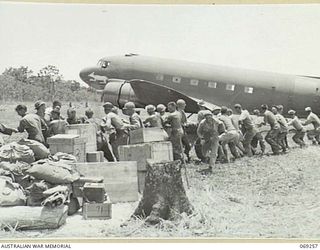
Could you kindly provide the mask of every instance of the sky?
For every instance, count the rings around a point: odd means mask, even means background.
[[[9,67],[27,66],[35,72],[48,65],[54,65],[58,67],[66,80],[75,80],[80,81],[79,72],[82,68],[95,65],[100,58],[107,56],[123,55],[127,53],[136,53],[144,55],[221,65],[299,75],[307,75],[320,76],[320,4],[300,5],[142,5],[123,5],[61,4],[17,3],[0,2],[0,73]]]

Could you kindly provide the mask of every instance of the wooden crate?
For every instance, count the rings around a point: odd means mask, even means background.
[[[172,146],[171,142],[167,141],[165,142],[156,142],[146,143],[131,145],[123,145],[119,146],[119,157],[120,161],[137,161],[137,165],[138,171],[145,171],[147,164],[147,159],[152,159],[155,161],[173,161],[173,153]]]
[[[111,200],[108,200],[102,203],[83,203],[82,212],[83,218],[87,220],[88,219],[111,219],[112,217],[112,203],[109,201]]]
[[[74,164],[76,168],[83,176],[88,177],[96,177],[104,179],[105,189],[112,203],[123,202],[131,202],[139,200],[138,199],[137,168],[137,163],[134,161],[126,161],[122,162],[108,162],[86,163],[76,163]]]
[[[82,199],[83,195],[83,187],[85,184],[86,183],[103,183],[103,178],[90,178],[80,177],[80,179],[72,183],[72,188],[73,196],[78,198],[81,197]]]
[[[86,149],[85,147],[86,152],[92,152],[97,151],[96,132],[96,127],[92,124],[75,124],[73,125],[68,125],[66,128],[66,134],[74,134],[79,135],[80,138],[84,138],[86,143]]]
[[[130,144],[134,144],[151,142],[164,141],[168,140],[168,136],[166,132],[161,128],[156,127],[154,128],[142,128],[134,130],[131,130],[129,136],[130,134],[130,141],[129,139]]]
[[[79,139],[79,135],[65,134],[58,134],[47,139],[47,141],[49,145],[50,153],[52,154],[56,154],[57,152],[61,152],[70,154],[75,156],[78,162],[85,162],[86,160],[85,147],[86,144],[84,139],[80,138]]]
[[[87,162],[104,162],[104,156],[103,151],[95,151],[93,152],[87,152],[86,155]]]

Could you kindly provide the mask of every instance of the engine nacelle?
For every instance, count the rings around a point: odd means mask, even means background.
[[[126,80],[113,79],[109,79],[103,91],[102,98],[103,102],[110,102],[115,105],[121,108],[123,107],[125,103],[130,101],[135,103],[136,107],[143,107],[139,102],[129,82],[125,81]]]

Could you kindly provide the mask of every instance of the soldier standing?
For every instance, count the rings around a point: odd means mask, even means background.
[[[146,110],[149,116],[146,119],[143,123],[148,127],[157,127],[162,128],[162,123],[160,115],[155,112],[156,110],[155,106],[153,105],[147,105],[146,108]]]
[[[112,111],[114,107],[112,103],[108,102],[106,102],[103,106],[106,117],[102,119],[101,128],[102,132],[106,132],[109,136],[109,141],[112,148],[113,154],[115,157],[117,161],[119,161],[119,157],[118,148],[119,145],[125,145],[127,144],[128,136],[123,123],[120,117]],[[108,160],[109,161],[114,161],[112,156],[112,159],[110,155],[110,150],[107,143],[105,143],[103,147],[104,149],[104,155]]]
[[[290,126],[292,125],[295,130],[295,133],[293,137],[292,136],[293,141],[301,147],[301,148],[306,146],[305,141],[304,143],[304,138],[306,131],[307,130],[303,127],[301,122],[297,116],[295,114],[297,113],[293,110],[289,110],[288,113],[292,119],[292,120],[288,122],[288,126]]]
[[[268,124],[270,125],[270,129],[265,137],[266,142],[271,146],[272,150],[274,155],[278,155],[280,150],[280,146],[278,143],[278,137],[280,130],[280,126],[275,116],[272,112],[268,110],[268,106],[266,104],[262,104],[261,106],[261,110],[264,115],[264,122],[261,124],[265,125]]]
[[[212,169],[215,165],[216,159],[217,159],[219,143],[219,134],[218,130],[219,124],[220,123],[213,115],[210,111],[206,111],[205,113],[204,111],[204,117],[205,117],[200,123],[198,127],[197,132],[198,135],[201,140],[203,154],[207,159],[209,156],[209,166],[208,171],[212,172]]]
[[[245,152],[246,155],[250,157],[253,155],[252,150],[251,143],[253,139],[257,132],[256,128],[252,120],[248,111],[247,110],[243,110],[241,105],[239,104],[235,104],[234,107],[237,114],[240,114],[239,119],[239,124],[241,124],[241,127],[243,131],[243,144]]]
[[[124,114],[129,116],[129,120],[130,124],[126,124],[125,127],[126,128],[130,130],[134,130],[136,129],[143,128],[144,126],[142,121],[139,115],[136,113],[135,108],[135,104],[132,102],[128,102],[124,104],[123,110]]]
[[[186,154],[188,163],[190,160],[190,152],[191,148],[190,143],[187,136],[186,132],[186,128],[188,121],[187,122],[187,117],[185,111],[186,104],[184,100],[183,99],[179,99],[177,102],[177,111],[180,113],[181,117],[181,124],[183,129],[182,144],[184,148],[184,153]]]
[[[256,108],[253,112],[253,115],[251,116],[254,124],[256,127],[257,132],[253,139],[252,140],[251,145],[254,152],[256,153],[257,148],[258,144],[259,142],[259,144],[261,151],[262,156],[265,152],[265,143],[264,138],[263,138],[261,129],[259,127],[262,121],[260,119],[260,111],[257,109]]]
[[[223,123],[225,127],[225,132],[220,135],[219,136],[219,140],[221,143],[222,148],[227,162],[229,162],[228,152],[226,146],[228,143],[231,152],[232,154],[235,158],[239,158],[240,157],[238,152],[236,148],[236,144],[239,140],[239,135],[236,130],[236,129],[233,124],[231,119],[227,114],[227,107],[222,106],[221,109],[221,114],[218,119],[223,122]]]
[[[280,126],[278,138],[278,143],[282,149],[282,152],[285,153],[287,149],[286,143],[286,139],[288,131],[288,127],[286,119],[279,113],[277,105],[272,107],[272,112],[275,116]]]
[[[309,124],[312,124],[314,128],[314,129],[308,132],[307,135],[309,140],[312,140],[312,143],[315,144],[318,142],[319,145],[320,143],[320,120],[318,116],[314,113],[313,113],[311,108],[309,107],[308,107],[304,109],[306,111],[308,115],[307,120],[302,124],[305,126]]]
[[[168,109],[169,113],[164,122],[164,125],[169,125],[170,129],[171,127],[171,132],[169,138],[172,144],[173,148],[173,156],[174,160],[182,160],[183,155],[182,148],[182,141],[183,131],[181,121],[181,117],[180,113],[176,110],[176,103],[174,102],[169,102],[168,105]]]

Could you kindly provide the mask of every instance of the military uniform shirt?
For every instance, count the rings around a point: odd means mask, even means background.
[[[151,128],[152,127],[158,127],[162,128],[162,122],[161,118],[159,114],[152,114],[154,115],[150,115],[149,118],[148,116],[144,122],[145,124],[149,124]]]
[[[303,128],[301,121],[299,120],[297,116],[293,116],[295,117],[290,121],[288,122],[288,126],[291,126],[291,124],[294,128],[295,129],[298,131],[301,131]]]
[[[218,133],[218,128],[220,123],[217,119],[213,118],[213,122],[211,123],[210,124],[207,120],[203,119],[200,123],[197,130],[197,133],[200,138],[204,138],[206,140],[210,140],[208,139],[214,138],[218,139],[219,131]]]
[[[18,129],[18,131],[21,132],[27,131],[28,135],[28,139],[39,141],[39,142],[44,143],[45,141],[42,131],[42,127],[41,126],[42,122],[40,117],[36,114],[26,114],[21,120]]]
[[[311,112],[308,116],[306,122],[303,124],[307,125],[311,123],[312,125],[313,123],[314,129],[318,129],[316,128],[320,127],[320,121],[319,117],[315,114]]]
[[[267,110],[266,110],[264,114],[264,121],[265,123],[270,125],[271,129],[279,129],[280,127],[280,126],[276,118],[276,117],[271,111]]]
[[[243,125],[245,129],[249,130],[254,128],[255,127],[252,119],[251,118],[251,117],[248,111],[246,110],[242,110],[241,114],[240,115],[238,120],[243,122]]]
[[[280,132],[286,132],[288,131],[288,127],[286,119],[280,114],[277,114],[275,115],[278,122],[280,126]]]
[[[222,121],[225,127],[226,131],[229,131],[236,130],[235,126],[234,126],[232,121],[230,117],[226,115],[221,115],[220,117],[219,115],[219,120]]]
[[[131,115],[129,119],[130,123],[130,129],[134,129],[133,130],[135,129],[142,128],[144,127],[142,121],[140,117],[137,113],[134,113],[132,116]]]

